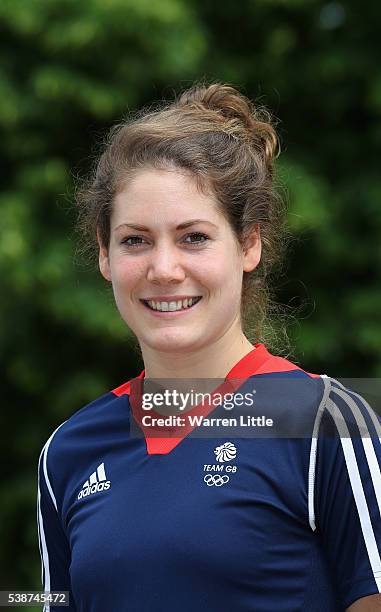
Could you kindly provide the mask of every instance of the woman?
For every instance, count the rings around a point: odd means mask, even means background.
[[[69,609],[90,612],[205,611],[365,611],[381,607],[381,528],[380,425],[373,411],[360,396],[328,377],[307,373],[287,359],[272,355],[262,342],[269,305],[267,276],[280,259],[285,240],[283,206],[273,187],[273,160],[277,150],[277,137],[268,112],[256,108],[232,86],[216,84],[188,89],[171,104],[143,113],[112,129],[90,184],[79,193],[80,226],[86,237],[97,241],[100,272],[112,286],[119,313],[136,337],[145,366],[141,374],[85,406],[56,429],[43,448],[39,464],[38,519],[44,590],[71,592]],[[244,388],[252,393],[246,395],[238,427],[225,403]],[[184,392],[199,379],[211,393],[207,402],[197,403]],[[160,400],[159,392],[178,383],[183,392],[183,405]],[[357,428],[369,437],[347,436]]]

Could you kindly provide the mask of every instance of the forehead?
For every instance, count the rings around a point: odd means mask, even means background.
[[[160,221],[167,220],[174,223],[183,221],[192,217],[202,218],[215,223],[223,223],[224,219],[218,208],[216,197],[210,193],[204,193],[198,188],[196,180],[191,174],[177,170],[144,169],[138,171],[122,190],[117,194],[114,200],[112,216],[112,225],[115,226],[125,221],[127,217],[129,221],[135,221],[156,223]]]

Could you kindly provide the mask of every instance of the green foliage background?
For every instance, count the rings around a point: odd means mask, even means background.
[[[142,367],[131,347],[131,336],[114,308],[112,296],[99,274],[76,261],[72,197],[76,176],[87,171],[100,137],[126,113],[152,101],[167,97],[199,78],[226,80],[267,106],[281,119],[279,129],[283,151],[277,168],[288,191],[290,225],[297,240],[289,254],[288,273],[276,291],[280,302],[301,307],[299,320],[288,330],[295,347],[295,359],[308,371],[348,377],[381,376],[381,301],[380,278],[381,250],[381,179],[379,171],[381,140],[380,7],[376,0],[369,0],[363,10],[354,0],[343,3],[297,0],[261,0],[253,1],[150,0],[1,0],[0,5],[0,152],[1,156],[0,231],[1,316],[0,343],[3,402],[0,561],[1,588],[40,589],[40,569],[35,518],[36,472],[39,451],[52,431],[82,405],[137,374]]]

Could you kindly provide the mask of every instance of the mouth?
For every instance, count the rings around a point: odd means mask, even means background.
[[[189,311],[194,309],[201,300],[203,296],[197,296],[188,299],[170,302],[155,302],[144,300],[140,300],[144,305],[152,314],[160,316],[173,316],[183,314]]]

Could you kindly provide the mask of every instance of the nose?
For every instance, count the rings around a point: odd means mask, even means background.
[[[149,282],[165,284],[173,282],[175,283],[182,282],[185,277],[185,272],[179,259],[179,255],[174,246],[164,245],[159,246],[153,251],[152,256],[148,264],[147,279]]]

